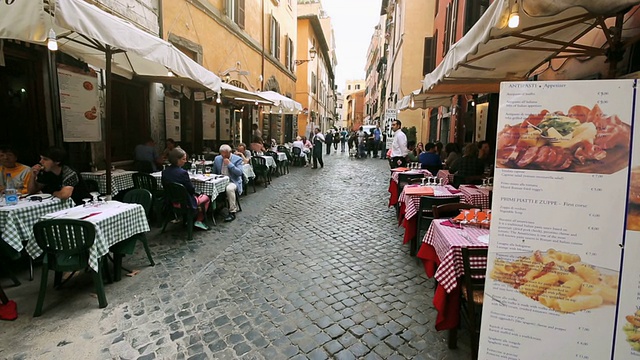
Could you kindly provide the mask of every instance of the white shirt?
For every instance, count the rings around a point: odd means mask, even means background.
[[[392,145],[391,150],[391,157],[404,157],[408,154],[409,150],[407,148],[407,138],[405,133],[399,129],[394,132]]]
[[[315,140],[317,139],[323,142],[325,142],[325,138],[323,134],[322,133],[318,133],[316,134],[315,134],[313,139],[312,142],[314,144],[315,144]]]

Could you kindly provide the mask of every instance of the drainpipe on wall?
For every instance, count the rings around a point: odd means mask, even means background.
[[[265,23],[265,7],[264,0],[261,1],[262,14],[261,19],[262,19],[261,28],[261,43],[262,47],[261,56],[261,81],[260,88],[261,86],[261,91],[264,91],[264,81],[266,76],[265,75],[265,29],[264,31]]]
[[[158,18],[159,32],[158,36],[162,39],[163,39],[163,0],[158,0]]]

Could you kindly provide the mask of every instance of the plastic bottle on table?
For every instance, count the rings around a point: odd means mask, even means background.
[[[12,179],[11,174],[7,174],[5,192],[5,201],[6,205],[16,205],[18,202],[18,195]]]

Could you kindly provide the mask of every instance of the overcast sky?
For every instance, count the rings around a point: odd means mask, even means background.
[[[365,73],[366,54],[376,25],[379,19],[381,0],[321,0],[324,9],[331,18],[336,39],[336,48],[338,65],[336,71],[336,84],[342,93],[346,80],[357,79],[364,79]]]

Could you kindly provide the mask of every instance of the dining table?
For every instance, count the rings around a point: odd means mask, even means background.
[[[248,164],[243,164],[243,174],[245,178],[247,180],[255,178],[255,176],[256,176],[252,166],[250,163],[246,163]]]
[[[3,197],[0,201],[0,231],[2,240],[4,241],[17,251],[23,250],[23,244],[33,239],[33,225],[44,215],[61,210],[66,210],[76,205],[71,199],[61,200],[49,194],[36,194],[28,196],[21,196],[17,205],[6,205]]]
[[[443,185],[453,184],[454,176],[454,174],[452,174],[447,170],[443,169],[438,171],[437,175],[436,175],[438,179],[442,179]]]
[[[41,216],[39,220],[56,219],[77,219],[91,222],[95,226],[96,232],[94,243],[89,250],[89,267],[97,272],[100,258],[108,253],[110,247],[129,238],[134,235],[150,231],[145,211],[142,205],[136,204],[123,203],[116,201],[100,201],[86,206],[80,206],[51,213]],[[32,258],[38,258],[43,252],[33,237],[27,244],[26,248],[27,252]]]
[[[391,174],[388,191],[390,194],[389,203],[388,207],[395,206],[398,202],[399,196],[398,189],[399,175],[400,173],[412,175],[413,174],[422,174],[426,177],[429,177],[433,175],[427,170],[421,169],[413,169],[407,168],[407,171],[395,171],[395,169],[391,169]]]
[[[417,184],[415,185],[406,185],[403,190],[398,199],[400,205],[399,218],[399,222],[405,229],[404,233],[403,244],[410,242],[412,238],[417,235],[417,217],[420,207],[420,200],[421,194],[408,194],[409,189],[418,187],[422,187],[422,185]],[[449,198],[462,197],[463,195],[461,191],[456,189],[450,185],[444,185],[442,186],[427,186],[433,189],[433,195],[428,195],[431,196],[441,198]]]
[[[190,180],[194,186],[196,193],[208,195],[211,199],[216,199],[220,193],[224,193],[229,182],[229,176],[210,174],[195,174],[189,173]],[[150,174],[156,178],[159,189],[162,189],[162,172],[155,172]]]
[[[491,207],[490,200],[490,192],[493,188],[488,186],[474,185],[460,185],[459,189],[463,195],[463,202],[474,205],[482,209],[487,209]]]
[[[455,224],[447,219],[435,219],[431,224],[423,239],[417,257],[421,259],[427,276],[436,280],[437,284],[433,304],[437,312],[435,326],[436,330],[456,329],[460,319],[460,291],[462,284],[461,278],[464,274],[464,267],[462,257],[462,248],[468,248],[487,249],[489,245],[489,229],[483,227]],[[483,257],[470,258],[472,267],[479,267],[486,266],[487,259]]]
[[[111,183],[112,195],[116,195],[118,192],[135,187],[134,186],[132,175],[136,173],[136,171],[130,171],[119,169],[114,169],[111,174]],[[100,191],[103,195],[107,193],[106,170],[102,170],[94,172],[81,172],[81,177],[85,180],[93,180],[97,182]]]
[[[277,164],[275,160],[272,156],[264,155],[257,155],[260,157],[264,159],[265,159],[267,167],[273,168],[275,169],[277,168]],[[285,153],[285,157],[286,159],[286,155]]]

